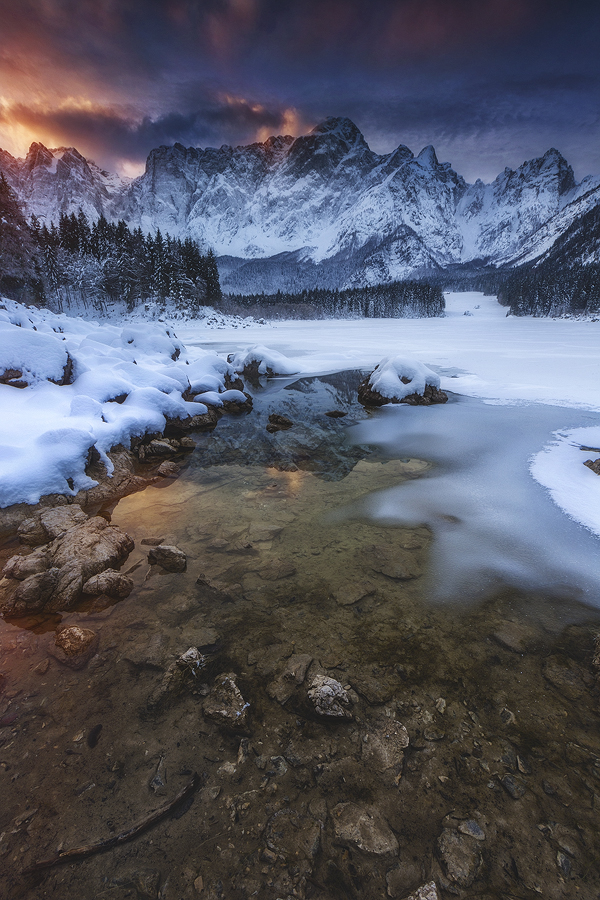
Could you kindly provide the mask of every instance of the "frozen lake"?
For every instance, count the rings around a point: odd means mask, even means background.
[[[483,579],[498,577],[547,587],[575,581],[591,600],[597,586],[597,537],[600,533],[600,478],[581,464],[594,453],[582,453],[579,446],[600,447],[600,323],[511,317],[493,298],[474,293],[447,293],[445,318],[412,320],[295,321],[208,333],[188,326],[179,333],[186,344],[231,351],[261,344],[291,357],[301,375],[313,375],[353,368],[371,369],[385,356],[407,354],[434,368],[441,376],[443,389],[452,392],[455,402],[438,408],[389,408],[361,425],[353,439],[383,447],[389,452],[421,456],[438,464],[434,475],[370,502],[369,515],[428,523],[436,535],[437,568],[444,567],[449,590],[472,581],[475,569]],[[561,512],[548,500],[551,495]]]

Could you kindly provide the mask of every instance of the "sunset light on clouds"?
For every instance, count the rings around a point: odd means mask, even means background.
[[[600,13],[595,3],[535,0],[296,0],[280,4],[271,0],[158,0],[154,3],[75,0],[0,0],[0,147],[22,156],[34,139],[51,146],[72,145],[107,168],[129,174],[140,171],[151,148],[178,141],[187,146],[216,146],[263,140],[271,134],[300,134],[328,115],[346,115],[355,120],[376,152],[388,152],[402,142],[417,152],[431,142],[465,177],[491,179],[505,164],[516,165],[554,145],[569,157],[579,174],[600,170],[600,77],[597,48],[600,35]]]

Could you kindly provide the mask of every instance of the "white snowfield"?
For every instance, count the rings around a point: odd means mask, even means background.
[[[189,355],[171,328],[149,323],[124,326],[104,325],[24,307],[12,300],[0,300],[0,373],[9,373],[19,383],[29,385],[20,389],[0,383],[0,508],[21,502],[35,504],[43,495],[54,492],[72,495],[97,483],[84,473],[88,450],[95,445],[109,472],[113,469],[106,452],[119,443],[129,447],[131,438],[150,432],[163,432],[167,418],[185,418],[207,412],[207,405],[222,405],[222,399],[240,399],[238,391],[225,393],[225,375],[235,376],[231,365],[213,351],[197,350]],[[189,389],[205,402],[187,402],[181,395]],[[65,378],[65,367],[72,367],[67,384],[59,384]]]

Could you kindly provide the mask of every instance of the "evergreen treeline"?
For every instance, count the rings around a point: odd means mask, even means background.
[[[505,273],[504,281],[497,293],[499,303],[508,307],[513,315],[550,316],[594,314],[600,312],[600,265],[576,265],[569,267],[562,267],[549,261],[537,267],[522,267]]]
[[[523,266],[504,273],[504,280],[498,292],[498,300],[515,315],[549,316],[594,314],[600,312],[600,264],[592,261],[599,259],[600,245],[600,207],[595,207],[575,220],[554,243],[542,262],[535,266]]]
[[[106,301],[125,301],[129,310],[148,300],[171,301],[193,315],[201,304],[214,305],[222,299],[216,260],[213,251],[203,254],[193,239],[179,240],[160,234],[145,236],[139,228],[132,230],[122,221],[110,224],[103,215],[91,225],[83,212],[61,215],[58,226],[41,224],[34,215],[27,224],[14,193],[0,172],[0,289],[16,299],[49,302],[59,308],[76,303],[101,305]]]
[[[261,316],[268,318],[412,318],[443,316],[445,304],[441,288],[424,282],[405,281],[345,290],[317,289],[304,290],[298,293],[286,293],[279,291],[275,294],[225,295],[221,304],[221,310],[231,314]]]
[[[0,171],[0,293],[22,301],[38,301],[44,296],[43,279],[39,251],[15,194],[3,175]]]

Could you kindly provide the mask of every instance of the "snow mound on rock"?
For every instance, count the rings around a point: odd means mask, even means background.
[[[279,352],[260,345],[256,345],[250,348],[234,354],[230,361],[237,373],[248,373],[252,371],[259,375],[290,375],[297,374],[299,370],[296,363]]]
[[[424,394],[427,385],[439,389],[440,385],[440,378],[434,371],[417,361],[401,356],[384,358],[376,367],[369,377],[368,382],[370,389],[391,401],[400,401],[413,394]]]

